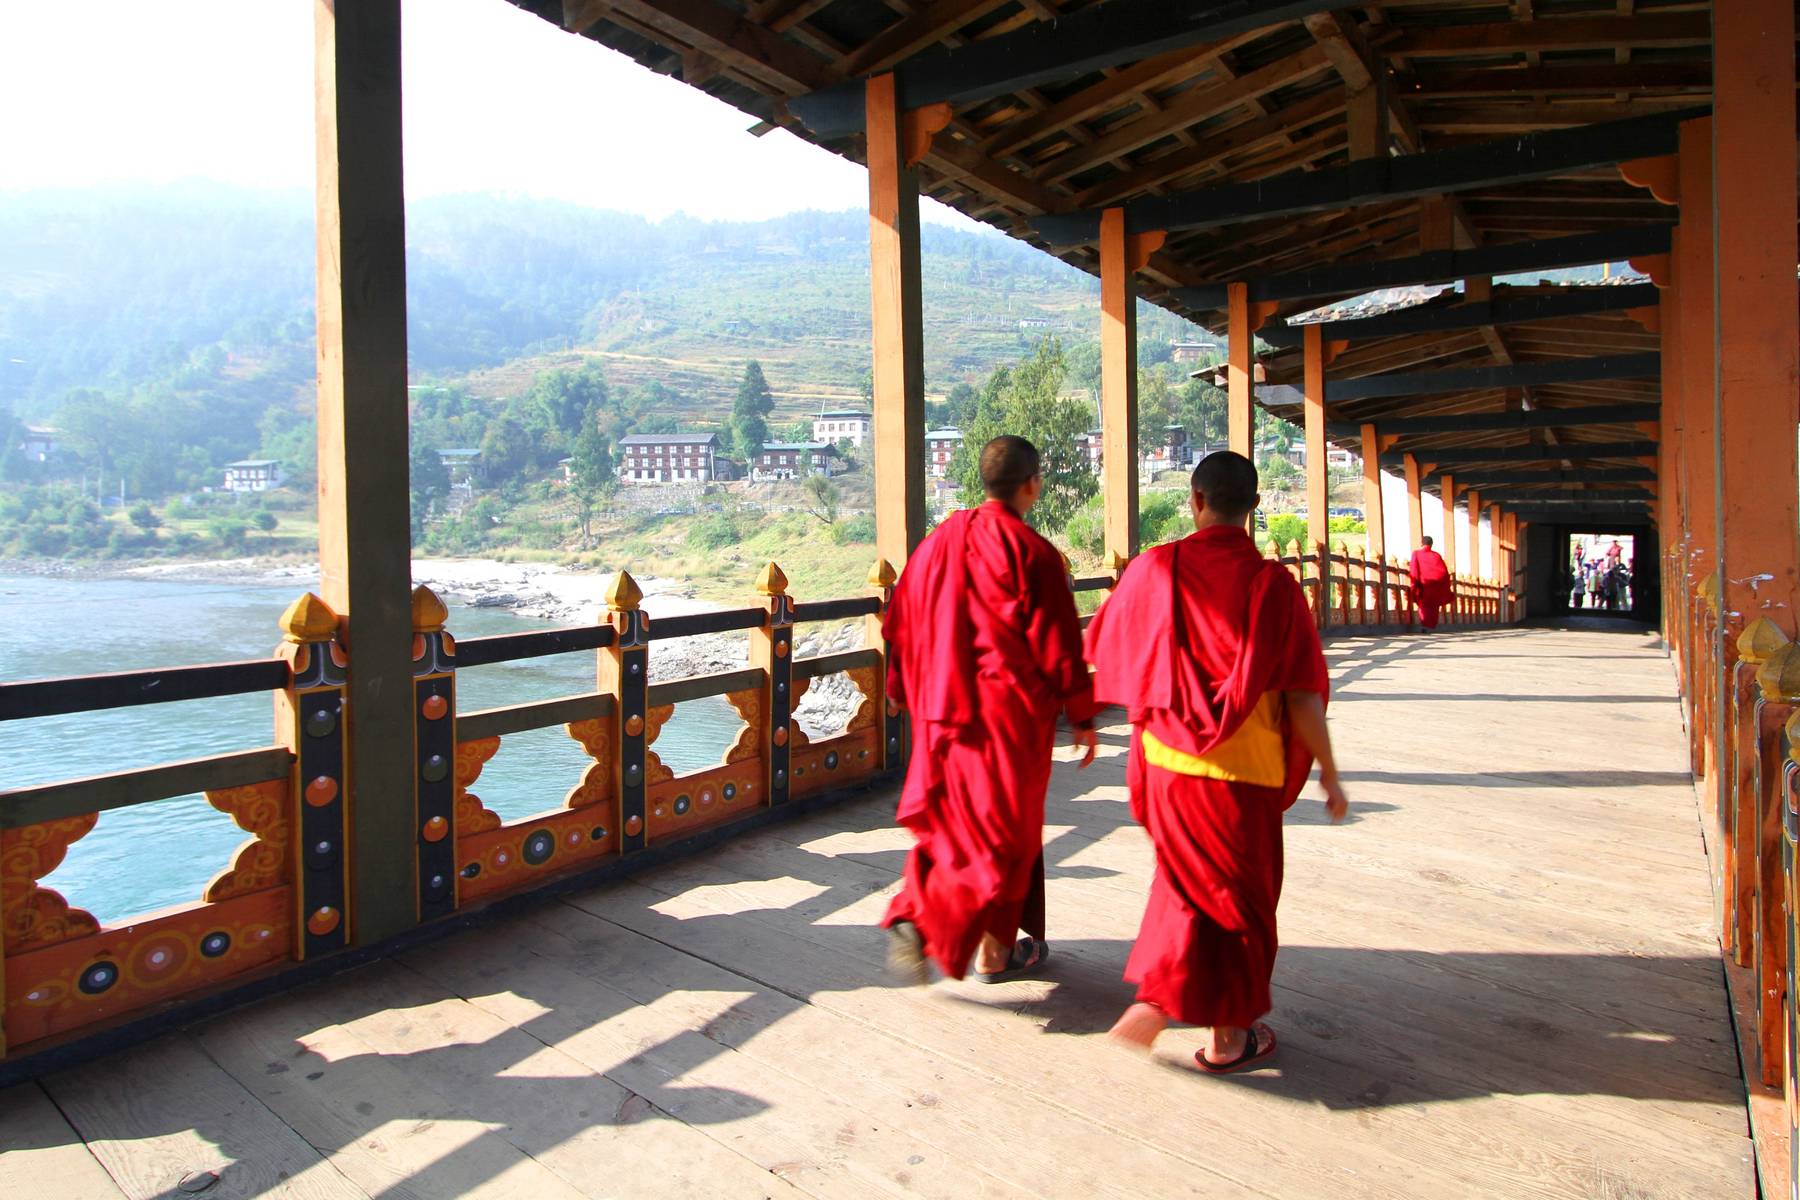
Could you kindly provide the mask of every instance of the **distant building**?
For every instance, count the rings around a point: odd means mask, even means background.
[[[1090,430],[1078,436],[1076,442],[1078,452],[1087,463],[1091,471],[1097,475],[1102,472],[1103,462],[1103,436],[1101,430]]]
[[[793,479],[815,474],[831,476],[841,472],[844,466],[833,444],[822,442],[800,443],[766,443],[752,463],[751,478],[758,481]]]
[[[59,446],[59,431],[53,428],[27,425],[24,429],[24,436],[18,448],[29,461],[40,463],[48,462],[56,456]]]
[[[1035,317],[1018,318],[1017,324],[1019,329],[1023,330],[1036,329],[1048,329],[1051,324],[1049,318]]]
[[[1211,344],[1202,342],[1178,342],[1171,345],[1171,361],[1177,364],[1201,361],[1217,352],[1217,347]]]
[[[1141,469],[1146,476],[1151,477],[1162,471],[1190,469],[1194,462],[1194,449],[1183,426],[1179,424],[1166,425],[1160,444],[1143,446]]]
[[[858,410],[834,410],[821,413],[812,420],[812,437],[815,442],[837,442],[847,440],[859,449],[872,438],[872,417],[870,413]]]
[[[223,490],[234,492],[263,492],[280,485],[283,479],[279,460],[242,460],[226,464],[224,468]]]
[[[632,434],[620,439],[619,446],[623,456],[620,472],[621,482],[629,483],[706,482],[715,478],[718,437],[711,433]]]
[[[475,483],[481,474],[480,450],[476,448],[450,448],[438,450],[438,454],[449,475],[452,488],[460,488],[472,491]]]
[[[949,464],[963,444],[964,438],[960,431],[950,428],[926,433],[926,465],[928,478],[940,480],[946,478]]]
[[[732,458],[721,456],[714,456],[713,481],[724,482],[738,481],[745,478],[745,471],[744,464]]]
[[[1328,469],[1352,469],[1359,468],[1361,464],[1360,456],[1342,447],[1328,443],[1326,461]],[[1296,441],[1290,446],[1289,457],[1296,467],[1305,468],[1307,457],[1306,447],[1304,441]]]

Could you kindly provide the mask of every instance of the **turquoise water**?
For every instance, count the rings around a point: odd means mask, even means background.
[[[276,619],[300,590],[296,585],[252,586],[157,580],[86,580],[0,576],[0,682],[267,657],[279,642]],[[271,696],[257,694],[0,723],[0,790],[267,745],[273,737]],[[208,879],[229,865],[233,851],[248,835],[197,794],[108,812],[44,882],[105,922],[198,898]],[[490,809],[509,820],[556,807],[591,762],[560,726],[507,737],[472,789]],[[470,669],[458,677],[459,707],[464,712],[592,690],[595,667],[591,651]],[[722,697],[682,704],[657,740],[656,751],[678,773],[718,763],[742,723]],[[448,627],[459,639],[545,627],[495,609],[452,606]]]

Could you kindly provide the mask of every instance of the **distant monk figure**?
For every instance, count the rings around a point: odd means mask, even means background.
[[[1258,502],[1256,469],[1244,456],[1224,451],[1208,455],[1191,475],[1196,533],[1138,556],[1095,617],[1086,636],[1098,700],[1125,705],[1134,732],[1127,766],[1131,811],[1153,840],[1157,867],[1142,925],[1124,977],[1138,984],[1137,1000],[1110,1031],[1116,1041],[1147,1049],[1170,1019],[1208,1028],[1209,1039],[1195,1059],[1206,1072],[1227,1073],[1254,1066],[1276,1052],[1276,1034],[1259,1019],[1271,1009],[1270,980],[1277,949],[1276,909],[1283,877],[1282,821],[1317,757],[1333,822],[1347,812],[1325,722],[1326,662],[1302,589],[1283,566],[1261,556],[1243,524]]]
[[[1452,601],[1452,590],[1449,572],[1444,560],[1433,548],[1433,538],[1424,535],[1422,547],[1414,552],[1409,563],[1410,588],[1413,602],[1418,612],[1421,626],[1428,631],[1438,626],[1440,608]]]
[[[1066,565],[1060,553],[1022,519],[1043,491],[1038,452],[1025,439],[1002,435],[983,447],[979,467],[988,502],[951,515],[922,542],[905,566],[883,627],[890,648],[889,695],[911,714],[913,747],[897,817],[917,838],[905,866],[902,890],[886,912],[889,969],[907,983],[925,983],[927,958],[958,980],[971,965],[985,983],[1031,971],[1047,958],[1041,834],[1057,717],[1066,712],[1087,765],[1095,758],[1094,700]]]

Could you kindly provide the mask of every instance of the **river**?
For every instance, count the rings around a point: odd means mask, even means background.
[[[81,579],[0,575],[0,682],[265,657],[280,641],[276,621],[298,590],[295,585],[248,585],[154,579]],[[269,694],[254,694],[0,723],[0,790],[267,745],[272,740],[272,703]],[[109,811],[44,882],[107,923],[164,906],[197,900],[208,879],[229,865],[234,848],[248,836],[197,794]],[[591,761],[559,727],[508,736],[472,791],[506,820],[556,807]],[[554,697],[593,688],[594,664],[591,652],[470,669],[458,677],[459,707],[465,711]],[[658,738],[655,750],[678,774],[718,762],[742,723],[722,697],[682,704]],[[462,638],[545,627],[495,608],[452,606],[449,628]]]

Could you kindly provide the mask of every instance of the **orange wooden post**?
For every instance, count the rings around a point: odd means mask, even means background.
[[[648,723],[651,719],[648,704],[649,639],[648,616],[641,609],[642,591],[627,571],[619,570],[603,591],[606,607],[601,620],[614,629],[614,641],[596,652],[596,690],[611,695],[615,704],[610,718],[612,743],[618,747],[612,762],[611,794],[617,799],[614,819],[621,854],[637,853],[647,846]]]
[[[1102,213],[1100,243],[1102,318],[1101,347],[1103,478],[1105,548],[1107,555],[1129,558],[1137,552],[1138,505],[1137,372],[1134,274],[1162,242],[1163,233],[1128,234],[1124,209],[1114,207]]]
[[[1480,501],[1478,489],[1468,489],[1466,502],[1469,575],[1472,581],[1484,580],[1488,575],[1482,560],[1482,545],[1480,535]]]
[[[1800,505],[1795,498],[1800,466],[1795,434],[1797,385],[1800,381],[1800,322],[1794,267],[1800,248],[1796,238],[1796,123],[1793,99],[1795,15],[1790,0],[1737,0],[1714,6],[1715,83],[1713,137],[1716,310],[1714,354],[1718,451],[1718,545],[1722,668],[1729,679],[1739,629],[1765,616],[1790,640],[1795,633],[1795,605],[1800,603]],[[1759,1039],[1764,1083],[1778,1083],[1783,1032],[1779,986],[1786,933],[1780,896],[1778,804],[1772,788],[1742,836],[1754,844],[1753,955],[1759,981]],[[1683,188],[1683,222],[1691,201]]]
[[[414,826],[418,921],[432,920],[452,914],[458,907],[456,844],[456,641],[446,630],[447,607],[427,586],[414,588],[411,599],[414,718],[413,757],[416,765]]]
[[[1440,476],[1440,493],[1443,512],[1443,543],[1441,552],[1452,580],[1452,597],[1449,609],[1449,616],[1454,624],[1460,610],[1464,576],[1458,567],[1455,500],[1456,492],[1453,476],[1447,472]]]
[[[1254,332],[1248,295],[1248,285],[1244,283],[1228,284],[1228,343],[1227,348],[1228,448],[1254,460],[1253,438],[1254,434],[1253,406]]]
[[[1379,456],[1380,448],[1377,426],[1370,422],[1360,426],[1364,484],[1363,493],[1366,534],[1364,557],[1377,563],[1380,580],[1377,602],[1377,621],[1385,623],[1387,613],[1385,519]]]
[[[883,620],[891,604],[897,576],[892,565],[879,557],[872,566],[866,582],[880,604],[879,612],[864,618],[864,646],[878,650],[882,657],[875,681],[882,720],[883,735],[879,752],[882,769],[897,769],[905,766],[907,750],[907,719],[902,709],[886,695],[890,651],[883,635]]]
[[[275,741],[294,754],[289,780],[288,810],[291,816],[290,867],[295,882],[292,902],[294,958],[306,960],[347,946],[353,897],[349,889],[349,825],[345,723],[349,659],[339,638],[340,623],[336,613],[320,597],[308,592],[292,604],[279,619],[284,641],[275,654],[290,664],[288,688],[275,695]]]
[[[1421,469],[1416,456],[1408,452],[1404,457],[1404,467],[1408,498],[1408,517],[1409,539],[1408,553],[1421,547],[1424,534],[1422,502]]]
[[[413,763],[407,751],[413,732],[408,478],[407,345],[402,128],[400,0],[373,0],[360,4],[315,4],[315,184],[319,547],[322,598],[335,612],[355,663],[347,682],[344,738],[348,767],[353,942],[365,944],[384,940],[415,924]]]
[[[922,299],[917,172],[908,162],[905,119],[897,101],[895,77],[890,73],[867,80],[865,98],[870,205],[870,256],[876,546],[878,554],[900,570],[925,533],[924,384]]]
[[[1329,550],[1329,503],[1327,469],[1328,444],[1326,439],[1324,353],[1321,327],[1317,323],[1304,326],[1303,339],[1304,386],[1304,440],[1306,455],[1307,535],[1309,543],[1322,548],[1320,563],[1323,595],[1330,595],[1331,564]]]

